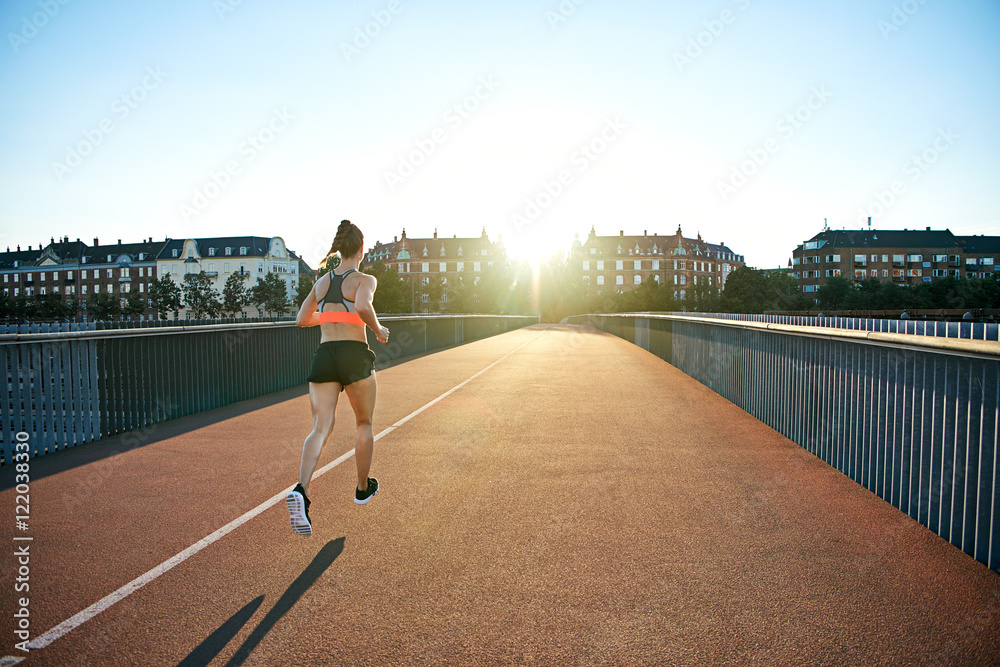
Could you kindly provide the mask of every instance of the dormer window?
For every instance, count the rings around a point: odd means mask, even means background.
[[[107,257],[107,261],[108,263],[112,263],[113,259],[113,255],[110,255],[110,253]]]
[[[442,257],[446,255],[446,252],[445,247],[443,244],[441,248],[440,254]]]
[[[178,256],[178,249],[173,249],[172,252],[172,256],[173,258],[177,258]]]
[[[248,247],[240,247],[240,255],[247,255]]]
[[[232,247],[226,247],[225,250],[225,254],[226,256],[230,256],[232,252]]]
[[[423,249],[422,254],[423,257],[427,257],[428,255],[428,250],[426,246],[426,244]]]
[[[214,248],[209,248],[209,256],[215,256],[216,252],[216,248],[212,247]]]

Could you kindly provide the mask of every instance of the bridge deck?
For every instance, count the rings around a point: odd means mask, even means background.
[[[378,433],[499,360],[494,366],[378,440],[372,473],[383,486],[368,507],[353,505],[354,463],[350,458],[312,482],[314,534],[309,540],[292,534],[283,502],[271,507],[33,654],[27,664],[261,665],[442,664],[984,664],[1000,657],[1000,577],[797,446],[657,358],[613,336],[567,326],[535,326],[426,356],[379,371]],[[308,398],[297,389],[161,425],[144,434],[116,438],[32,461],[30,615],[32,637],[50,629],[295,484],[302,440],[310,429]],[[14,575],[7,555],[3,572],[2,655],[24,655],[13,648]],[[320,466],[353,448],[353,419],[345,398]],[[4,507],[14,507],[14,488],[4,489]]]

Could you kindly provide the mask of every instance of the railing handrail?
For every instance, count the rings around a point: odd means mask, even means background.
[[[247,330],[280,327],[296,327],[295,321],[282,321],[239,324],[217,324],[168,326],[158,327],[57,332],[0,334],[0,345],[24,342],[51,342],[63,340],[80,340],[100,338],[149,336]],[[507,318],[538,317],[534,315],[450,314],[414,315],[380,316],[380,321],[386,322],[421,319],[456,319],[473,317],[478,318]]]
[[[579,317],[639,317],[706,324],[744,329],[753,329],[806,337],[838,340],[847,340],[876,345],[925,350],[930,349],[943,353],[971,356],[993,359],[1000,359],[1000,341],[951,338],[946,337],[844,329],[829,327],[795,325],[656,313],[608,313],[583,315]]]

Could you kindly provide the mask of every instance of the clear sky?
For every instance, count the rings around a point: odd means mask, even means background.
[[[994,0],[889,0],[655,2],[592,0],[512,0],[502,3],[394,0],[352,2],[201,0],[87,3],[80,0],[5,0],[0,7],[4,42],[0,50],[0,247],[46,243],[54,236],[106,241],[241,235],[278,236],[314,266],[326,254],[338,221],[349,217],[364,230],[368,244],[400,234],[478,236],[484,228],[516,254],[569,247],[575,234],[673,234],[680,224],[685,235],[725,243],[756,267],[784,266],[795,246],[823,228],[858,228],[872,215],[874,228],[948,228],[957,234],[1000,234],[1000,7]]]

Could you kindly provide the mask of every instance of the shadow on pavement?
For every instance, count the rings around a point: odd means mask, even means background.
[[[199,667],[208,665],[237,634],[242,627],[247,623],[264,601],[265,596],[261,595],[253,600],[242,608],[200,644],[183,660],[179,663],[177,667]]]
[[[258,625],[226,664],[227,667],[242,665],[267,634],[322,575],[342,552],[345,544],[345,536],[325,544],[313,560],[288,588]],[[264,596],[260,596],[245,606],[216,630],[179,663],[177,667],[193,667],[207,665],[215,658],[250,619],[263,601]]]

